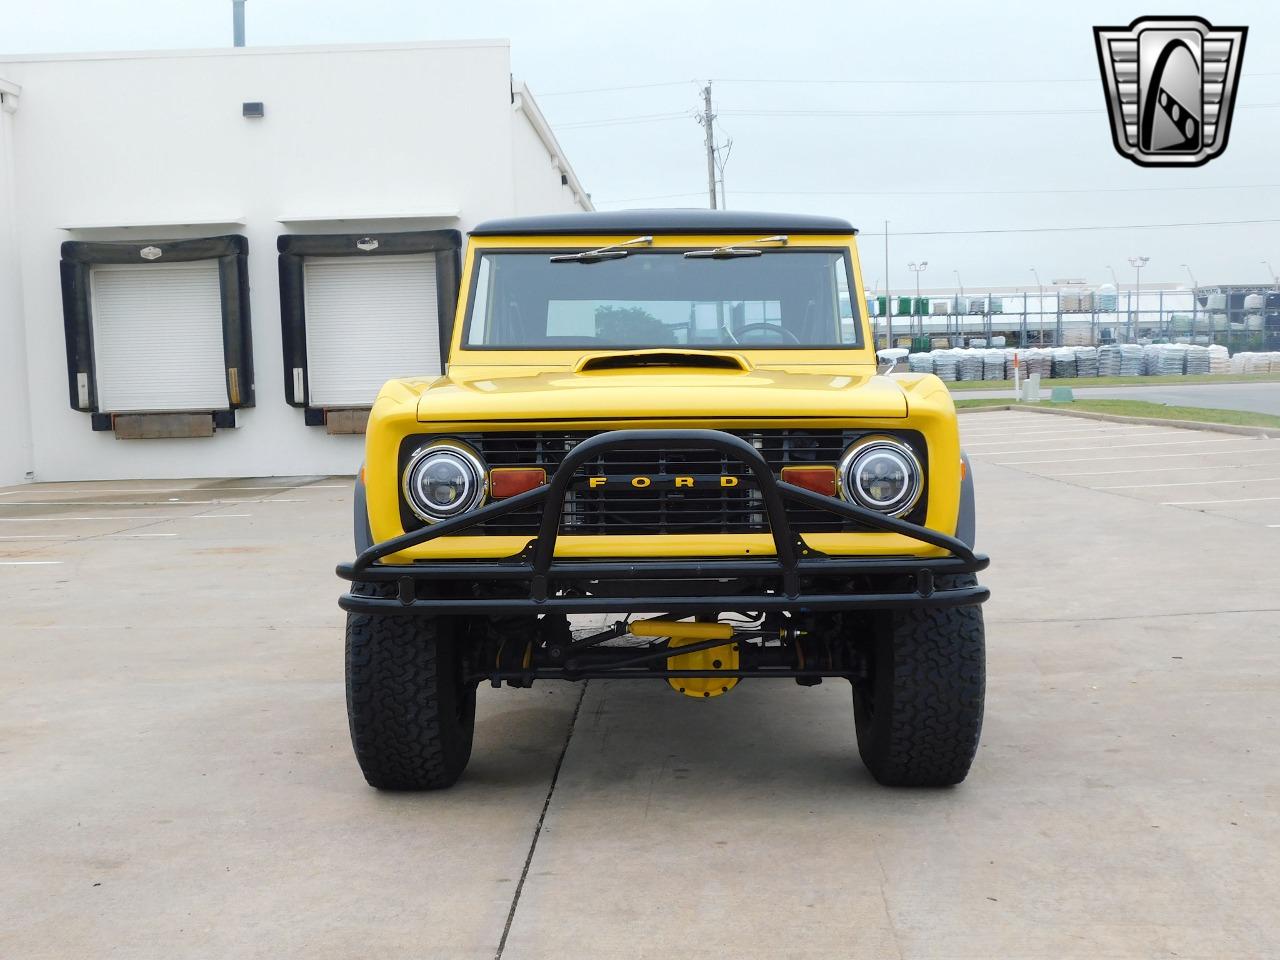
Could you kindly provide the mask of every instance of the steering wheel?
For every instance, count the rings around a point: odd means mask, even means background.
[[[792,332],[782,326],[766,322],[753,322],[743,325],[738,331],[739,336],[745,336],[751,329],[779,335],[782,340],[789,341],[793,344],[799,345],[800,341]]]

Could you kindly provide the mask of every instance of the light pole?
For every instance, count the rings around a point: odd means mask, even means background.
[[[913,262],[908,264],[908,269],[915,273],[916,298],[913,304],[913,318],[919,309],[920,303],[920,275],[927,267],[928,261],[922,261],[918,263]],[[924,325],[924,320],[921,314],[919,326],[919,335],[923,337]]]
[[[886,292],[885,302],[886,347],[893,347],[893,310],[891,286],[891,277],[889,263],[889,220],[884,220],[884,259]]]
[[[1198,284],[1193,272],[1188,264],[1185,263],[1180,265],[1186,270],[1193,285],[1192,293],[1193,297],[1193,310],[1192,315],[1191,338],[1193,344],[1196,340],[1196,322],[1198,310]]]
[[[1133,318],[1131,329],[1131,337],[1135,337],[1137,324],[1140,323],[1140,271],[1149,262],[1150,258],[1145,256],[1136,256],[1128,258],[1129,262],[1135,271],[1135,288]]]
[[[967,316],[968,312],[967,305],[964,298],[964,291],[962,279],[957,269],[952,271],[956,278],[958,289],[958,298],[955,311],[957,315],[956,324],[956,330],[958,337],[963,334],[962,326],[963,322],[962,317]]]
[[[1261,261],[1267,268],[1271,276],[1273,283],[1277,290],[1280,290],[1280,278],[1277,278],[1276,272],[1272,267],[1268,260],[1265,259]]]
[[[1043,346],[1044,323],[1043,316],[1043,285],[1036,268],[1031,266],[1030,270],[1035,277],[1038,287],[1038,303],[1039,325],[1038,346]]]

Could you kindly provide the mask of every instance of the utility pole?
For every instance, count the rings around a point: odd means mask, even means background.
[[[1193,272],[1188,264],[1181,265],[1187,272],[1193,285],[1192,289],[1193,307],[1191,326],[1191,342],[1196,343],[1196,325],[1198,309],[1198,284]]]
[[[919,263],[912,262],[908,264],[908,269],[915,273],[916,298],[913,304],[913,320],[920,306],[920,273],[927,269],[928,261],[922,261]],[[919,336],[923,336],[925,323],[923,314],[921,314],[918,333]]]
[[[889,268],[889,222],[887,219],[884,223],[885,285],[885,297],[886,347],[893,347],[893,328],[892,321],[893,309]]]
[[[705,129],[705,142],[710,209],[717,209],[717,193],[715,147],[714,136],[714,122],[715,116],[712,110],[711,85],[709,81],[703,89],[704,111],[700,120]]]
[[[1278,290],[1280,290],[1280,278],[1278,278],[1276,273],[1268,260],[1265,259],[1260,262],[1265,266],[1266,266],[1271,276],[1274,287]]]
[[[236,47],[245,47],[245,0],[233,0],[233,45]]]
[[[1134,307],[1132,317],[1131,337],[1136,338],[1137,328],[1140,323],[1141,306],[1140,297],[1140,270],[1148,263],[1151,258],[1144,256],[1129,257],[1129,262],[1135,271],[1135,286]]]
[[[1043,285],[1036,267],[1029,268],[1035,277],[1038,287],[1038,307],[1039,323],[1038,346],[1043,347],[1044,331],[1044,322],[1043,315],[1044,311],[1043,296]]]

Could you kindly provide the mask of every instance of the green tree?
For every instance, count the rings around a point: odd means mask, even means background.
[[[603,305],[595,309],[596,336],[609,343],[635,345],[662,345],[676,342],[673,333],[665,324],[640,307],[619,307]]]

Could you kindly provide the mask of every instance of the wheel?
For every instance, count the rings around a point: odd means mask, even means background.
[[[913,608],[883,612],[872,620],[866,679],[855,682],[853,696],[857,740],[861,759],[877,781],[888,786],[950,786],[965,780],[976,751],[982,726],[985,684],[985,640],[981,608],[976,605],[951,608]],[[937,578],[939,588],[966,586],[977,582],[972,575]]]
[[[473,742],[476,688],[464,682],[460,640],[467,618],[368,615],[348,613],[346,633],[346,688],[349,725],[357,760],[369,785],[382,790],[425,790],[451,787],[467,766]],[[356,584],[352,592],[377,595],[382,585]]]

